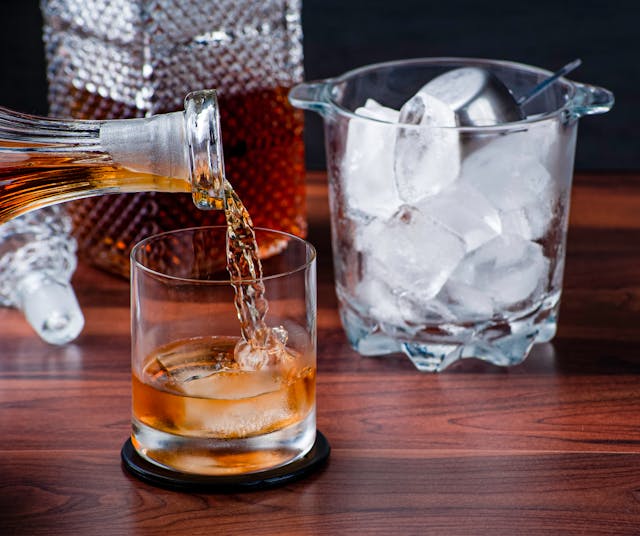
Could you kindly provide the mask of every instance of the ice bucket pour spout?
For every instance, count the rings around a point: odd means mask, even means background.
[[[398,121],[408,102],[427,82],[452,69],[474,67],[490,71],[509,89],[516,102],[553,73],[546,70],[512,62],[459,58],[433,58],[390,62],[363,67],[334,78],[299,84],[288,95],[294,106],[320,113],[324,120],[336,286],[341,319],[351,345],[363,355],[378,355],[401,351],[408,355],[420,371],[438,371],[463,358],[478,358],[504,367],[522,362],[535,343],[549,341],[555,336],[562,285],[570,195],[578,118],[606,112],[613,106],[613,94],[605,89],[560,78],[522,106],[523,120],[485,126],[460,126],[452,112],[433,97],[413,125]]]

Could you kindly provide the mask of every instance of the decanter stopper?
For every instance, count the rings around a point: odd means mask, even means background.
[[[20,309],[37,334],[45,341],[52,344],[63,344],[74,340],[84,327],[84,318],[70,282],[71,277],[76,267],[76,243],[70,234],[71,226],[69,218],[60,206],[51,206],[25,214],[0,225],[0,305]]]

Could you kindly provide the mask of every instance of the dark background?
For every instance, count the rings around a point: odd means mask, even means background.
[[[584,64],[569,77],[579,81],[603,86],[613,91],[616,97],[616,105],[609,114],[581,119],[576,164],[577,169],[640,169],[640,40],[640,2],[613,0],[608,2],[544,0],[534,2],[501,0],[492,2],[468,0],[431,1],[425,0],[303,0],[303,23],[306,79],[313,79],[334,76],[355,67],[380,61],[423,56],[458,56],[481,57],[518,61],[554,70],[578,56]],[[2,76],[0,83],[0,104],[23,111],[43,114],[47,112],[45,69],[41,37],[41,19],[37,0],[0,0],[0,61]],[[321,119],[309,114],[307,121],[307,164],[312,169],[324,169]],[[217,2],[211,1],[213,10]]]

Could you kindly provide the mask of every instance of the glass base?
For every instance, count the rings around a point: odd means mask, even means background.
[[[522,315],[480,323],[461,325],[450,324],[424,327],[418,330],[383,323],[363,316],[342,302],[340,306],[341,319],[351,346],[362,355],[371,356],[402,352],[408,356],[416,368],[423,372],[440,372],[461,359],[470,358],[480,359],[498,366],[514,366],[524,361],[535,343],[548,342],[554,337],[557,329],[557,314],[559,306],[559,294],[548,298],[536,307]]]
[[[165,432],[152,428],[133,419],[132,428],[132,442],[139,455],[148,461],[161,467],[188,474],[205,475],[231,475],[246,474],[278,468],[299,459],[309,452],[315,441],[315,411],[312,411],[304,420],[282,429],[266,434],[246,438],[224,439],[182,436]]]
[[[329,457],[331,448],[326,438],[320,431],[316,431],[314,444],[309,452],[302,457],[290,463],[278,468],[254,473],[239,475],[196,475],[183,473],[161,467],[141,457],[135,449],[130,438],[126,440],[121,450],[121,457],[123,464],[123,468],[139,479],[147,483],[176,491],[218,493],[239,492],[269,489],[287,484],[305,477],[323,466]]]

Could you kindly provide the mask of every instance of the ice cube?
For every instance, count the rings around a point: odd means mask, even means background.
[[[460,177],[460,183],[471,185],[485,196],[494,207],[499,211],[503,228],[530,240],[538,239],[544,235],[552,219],[555,194],[553,181],[548,171],[531,152],[522,149],[522,140],[508,135],[496,139],[469,155],[463,162]]]
[[[526,240],[516,234],[504,234],[495,238],[468,255],[459,265],[452,275],[450,288],[459,283],[483,292],[492,298],[497,307],[502,309],[513,307],[525,301],[530,304],[541,296],[549,280],[549,262],[545,257],[539,244]]]
[[[455,318],[443,303],[435,299],[424,299],[420,293],[397,288],[393,289],[383,280],[367,276],[356,287],[357,300],[367,308],[366,314],[380,324],[383,328],[388,330],[392,328],[401,330],[407,334],[416,333],[429,324],[437,324],[451,320]]]
[[[494,303],[491,294],[481,289],[475,288],[461,281],[449,280],[437,297],[444,303],[446,303],[448,308],[452,313],[456,322],[460,323],[471,322],[475,322],[491,318],[494,312]]]
[[[190,399],[184,399],[182,422],[185,429],[190,430],[196,429],[205,434],[220,437],[244,437],[261,433],[275,424],[291,417],[292,413],[288,398],[288,391],[284,386],[279,376],[268,370],[250,371],[220,372],[181,384],[180,388]],[[212,411],[210,398],[225,402],[220,411]]]
[[[342,166],[342,185],[346,202],[347,211],[353,216],[377,216],[385,218],[390,217],[401,205],[394,179],[393,160],[393,148],[395,143],[396,131],[395,123],[397,123],[399,112],[381,105],[372,99],[368,99],[363,107],[357,108],[355,114],[369,119],[350,118],[345,153]]]
[[[550,186],[551,178],[547,170],[535,159],[528,155],[513,152],[513,147],[505,147],[504,143],[492,142],[470,155],[463,163],[461,175],[461,180],[471,184],[484,195],[497,208],[502,211],[507,211],[523,207],[537,199]]]
[[[400,197],[404,202],[413,204],[426,196],[438,193],[457,178],[460,168],[460,145],[458,132],[452,127],[456,127],[456,116],[452,108],[438,98],[432,96],[423,88],[404,104],[400,111],[399,123],[412,125],[406,128],[398,127],[398,133],[395,142],[394,161],[395,179]]]
[[[238,341],[234,349],[234,357],[236,362],[241,369],[246,371],[259,370],[265,367],[274,366],[285,367],[292,366],[295,360],[286,347],[288,335],[286,330],[281,326],[272,328],[268,327],[263,328],[262,333],[259,333],[256,339],[248,341],[242,340]]]
[[[415,208],[404,206],[394,217],[387,221],[376,219],[361,227],[357,241],[358,247],[362,253],[364,269],[364,279],[371,278],[384,282],[393,289],[396,295],[402,292],[410,292],[419,300],[425,301],[435,296],[465,254],[465,243],[458,235],[423,214]]]
[[[421,297],[405,291],[398,296],[398,306],[401,314],[404,321],[413,326],[423,326],[446,323],[456,319],[446,304],[437,298],[426,300],[418,299]]]
[[[468,103],[475,97],[486,82],[486,75],[483,71],[476,68],[460,68],[448,71],[434,78],[424,86],[421,90],[445,103],[454,110],[463,106]]]
[[[558,162],[568,161],[573,162],[573,156],[562,155],[560,152],[572,148],[572,144],[564,142],[560,140],[562,129],[565,128],[562,121],[558,120],[548,120],[530,123],[525,131],[509,135],[517,138],[521,144],[521,152],[530,154],[549,170],[553,170]]]
[[[502,232],[502,225],[499,213],[488,200],[469,183],[460,183],[456,182],[437,195],[426,198],[415,207],[427,217],[432,219],[462,238],[468,251],[472,251]]]
[[[233,354],[234,342],[222,340],[216,337],[208,338],[196,337],[185,341],[178,346],[170,345],[158,351],[155,357],[158,368],[163,371],[164,381],[171,386],[176,386],[194,380],[204,378],[221,371],[233,371],[239,368]]]
[[[521,208],[502,213],[501,217],[503,227],[511,232],[529,240],[537,240],[543,237],[547,231],[553,214],[553,201],[549,198],[548,200],[532,203]]]
[[[257,371],[249,371],[238,370],[234,371],[220,371],[200,376],[195,376],[172,387],[190,397],[218,399],[238,399],[249,398],[277,390],[280,386],[276,376],[270,371],[265,370]]]
[[[397,297],[384,279],[366,276],[356,286],[355,293],[357,300],[367,309],[366,314],[371,317],[377,322],[381,322],[394,325],[401,325],[405,323],[397,303]]]
[[[495,134],[490,136],[486,134],[470,139],[474,141],[476,146],[482,147],[488,144],[492,145],[497,153],[527,156],[535,159],[549,170],[553,169],[558,160],[567,160],[558,152],[572,146],[570,143],[562,143],[560,139],[563,127],[560,120],[546,120],[544,121],[533,121],[529,123],[520,125],[511,130]]]

